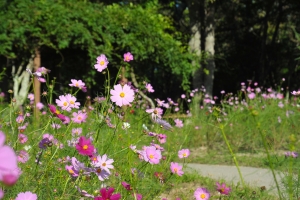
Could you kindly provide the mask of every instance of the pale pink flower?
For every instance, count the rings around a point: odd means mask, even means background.
[[[29,97],[27,98],[31,100],[29,101],[33,101],[34,99],[34,94],[33,93],[29,93],[27,97]]]
[[[22,123],[24,120],[25,119],[23,115],[18,115],[17,119],[16,117],[16,122],[18,123]]]
[[[128,52],[124,54],[124,60],[125,62],[129,62],[129,61],[133,60],[133,55],[129,52]]]
[[[161,158],[162,158],[161,151],[156,149],[154,146],[147,146],[145,147],[144,148],[143,157],[145,161],[150,163],[151,164],[157,164],[159,163]]]
[[[248,98],[250,99],[254,99],[256,95],[256,94],[252,92],[248,94]]]
[[[36,106],[39,110],[43,109],[44,105],[40,102],[39,101],[36,105]]]
[[[18,155],[17,160],[18,158],[18,162],[25,163],[27,162],[29,158],[29,154],[24,150],[21,150]]]
[[[183,99],[187,96],[183,94],[181,96],[182,100]]]
[[[156,120],[156,118],[161,118],[161,116],[163,113],[163,109],[156,107],[158,108],[150,109],[146,109],[147,114],[148,113],[151,113],[151,116],[153,120]]]
[[[59,107],[61,107],[62,110],[65,110],[69,112],[71,111],[71,107],[69,102],[67,98],[65,97],[67,96],[62,95],[58,97],[60,98],[55,100],[57,101],[56,102]]]
[[[85,83],[83,82],[82,81],[82,80],[71,79],[71,84],[69,84],[69,86],[74,87],[80,88],[81,89],[85,87]]]
[[[153,93],[154,91],[154,90],[151,84],[149,83],[147,83],[146,86],[145,86],[148,92]]]
[[[114,86],[114,89],[112,89],[111,88],[110,93],[112,96],[110,97],[111,101],[116,103],[116,105],[120,106],[120,107],[124,105],[129,105],[132,101],[133,103],[134,97],[134,92],[126,83],[123,87],[119,84],[118,84]]]
[[[97,64],[94,65],[95,69],[97,69],[98,72],[102,72],[103,70],[107,68],[108,63],[109,63],[105,55],[103,54],[102,54],[98,57],[97,58]]]
[[[26,142],[27,142],[28,139],[26,135],[22,134],[19,134],[18,137],[20,143],[23,144]]]
[[[194,196],[196,199],[197,200],[208,200],[210,198],[210,194],[206,188],[197,188],[195,192],[194,191]]]
[[[115,161],[112,159],[108,159],[107,155],[105,153],[101,158],[100,154],[98,157],[97,155],[97,161],[92,164],[96,167],[99,167],[104,170],[108,172],[110,175],[110,169],[112,169],[115,167],[111,164]]]
[[[182,171],[182,165],[181,167],[178,163],[172,162],[171,163],[170,168],[172,173],[175,174],[179,175],[177,176],[181,176],[185,173]]]
[[[65,96],[70,106],[70,108],[74,108],[79,109],[80,103],[75,101],[78,99],[70,94],[68,94]]]
[[[165,143],[166,141],[167,136],[164,134],[157,134],[156,136],[158,140],[161,144]]]
[[[178,119],[175,119],[174,122],[175,122],[175,126],[180,128],[183,127],[183,123],[182,120]]]
[[[188,149],[181,149],[183,150],[179,150],[178,153],[178,157],[181,158],[187,158],[190,154],[190,150]]]
[[[80,135],[82,132],[82,128],[73,128],[72,130],[72,134],[73,136],[78,135]]]
[[[22,192],[18,194],[15,200],[37,200],[37,195],[31,192],[27,191],[28,192]]]
[[[77,112],[73,112],[73,116],[72,120],[74,123],[78,123],[79,124],[85,122],[86,122],[87,116],[87,114],[82,112],[83,111],[79,111],[76,113]]]

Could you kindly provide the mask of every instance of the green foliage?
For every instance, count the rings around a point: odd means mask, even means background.
[[[130,4],[125,6],[114,4],[106,6],[100,3],[92,3],[84,1],[79,1],[67,0],[61,1],[51,0],[47,1],[15,0],[10,3],[6,3],[5,8],[0,13],[0,20],[5,23],[0,24],[0,54],[9,58],[28,59],[28,55],[32,54],[36,48],[48,47],[54,49],[59,53],[65,48],[81,49],[87,53],[89,59],[88,66],[92,66],[97,56],[101,54],[105,54],[110,58],[115,57],[122,61],[122,57],[118,56],[130,50],[136,61],[150,62],[158,67],[163,68],[168,68],[170,72],[182,80],[181,86],[186,90],[189,85],[189,80],[193,67],[190,61],[195,57],[187,52],[187,48],[177,40],[173,38],[175,31],[167,17],[158,14],[158,6],[154,3],[150,3],[143,6]],[[135,66],[137,73],[142,74],[145,78],[145,67]],[[93,79],[95,73],[90,72],[84,75],[89,78],[89,83],[96,83]],[[110,63],[116,67],[116,63]],[[87,68],[89,72],[91,68]]]

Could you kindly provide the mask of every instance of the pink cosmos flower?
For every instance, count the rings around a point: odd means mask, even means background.
[[[197,200],[208,200],[210,198],[210,194],[206,188],[197,188],[195,192],[194,191],[194,196],[196,199]]]
[[[133,60],[133,55],[129,52],[128,52],[124,54],[124,60],[125,62],[129,62],[129,61]]]
[[[4,162],[0,162],[0,181],[3,181],[4,177],[8,175],[13,174],[14,171],[18,169],[17,162],[17,157],[14,151],[10,146],[4,145],[5,139],[5,135],[1,130],[0,132],[0,161],[6,161]]]
[[[91,143],[90,139],[86,139],[85,137],[81,136],[79,140],[78,144],[76,144],[76,149],[78,150],[79,154],[84,155],[88,155],[88,156],[92,155],[94,151],[94,147]]]
[[[78,171],[71,165],[66,165],[65,168],[72,177],[78,177],[79,175],[79,171]]]
[[[67,100],[70,106],[70,108],[74,108],[79,109],[80,103],[75,101],[77,100],[76,97],[72,96],[71,94],[67,94],[65,97]]]
[[[218,190],[221,194],[228,195],[231,190],[228,186],[227,188],[225,183],[220,184],[218,181],[216,184],[217,188],[217,192]]]
[[[156,136],[158,140],[161,144],[165,143],[166,141],[167,136],[164,134],[157,134]]]
[[[115,167],[111,164],[115,161],[112,159],[108,159],[107,155],[105,154],[101,157],[100,155],[96,157],[96,159],[97,161],[92,164],[96,167],[99,167],[104,170],[108,172],[110,175],[110,170],[108,169],[112,169]]]
[[[109,188],[108,190],[105,188],[103,188],[100,190],[101,196],[93,198],[95,199],[93,200],[117,200],[121,199],[121,195],[119,193],[117,194],[113,194],[114,190],[114,188]]]
[[[28,96],[27,96],[30,101],[33,101],[34,99],[34,94],[30,93],[29,92]]]
[[[185,173],[182,171],[182,165],[181,167],[178,163],[172,162],[171,163],[170,168],[172,173],[175,174],[179,175],[177,176],[181,176]]]
[[[252,92],[253,93],[249,93],[248,96],[249,99],[254,99],[256,95],[256,94]]]
[[[103,54],[102,54],[98,57],[97,58],[97,62],[94,66],[96,70],[97,69],[98,72],[102,72],[105,68],[107,68],[108,63],[109,63],[105,55]]]
[[[146,109],[147,114],[148,113],[151,113],[151,116],[153,120],[156,120],[157,116],[159,118],[161,118],[161,116],[163,113],[163,109],[159,108],[155,108],[153,109]]]
[[[181,97],[183,99],[187,96],[184,94],[182,94]]]
[[[39,110],[43,109],[44,105],[40,102],[39,101],[36,105],[36,106]]]
[[[18,116],[16,119],[17,124],[18,123],[22,123],[24,120],[25,119],[23,115],[21,114],[19,115]]]
[[[18,155],[17,160],[18,158],[18,162],[25,163],[27,162],[29,158],[29,154],[24,150],[21,150]]]
[[[82,122],[86,122],[87,116],[87,114],[82,112],[83,111],[79,111],[76,113],[77,112],[73,112],[73,116],[72,121],[75,123],[81,124]]]
[[[56,103],[62,110],[71,111],[71,107],[69,102],[67,98],[63,95],[62,95],[58,97],[60,98],[58,99],[56,99]]]
[[[126,83],[123,87],[119,84],[118,84],[114,86],[114,89],[112,89],[111,88],[110,93],[112,96],[110,97],[111,101],[116,103],[116,105],[120,106],[120,107],[124,105],[129,105],[132,101],[133,103],[134,97],[134,92]]]
[[[182,120],[178,119],[175,119],[174,122],[175,122],[175,126],[180,128],[184,126],[183,125]]]
[[[151,84],[147,83],[146,86],[145,86],[148,92],[153,93],[154,91],[154,90]]]
[[[190,154],[190,150],[188,149],[181,149],[183,150],[179,150],[178,153],[178,157],[181,158],[187,158]]]
[[[23,143],[27,142],[28,139],[26,135],[22,134],[19,134],[18,137],[19,142],[22,144],[25,144]]]
[[[143,157],[145,161],[150,163],[151,164],[157,164],[159,163],[161,158],[162,158],[161,151],[156,149],[156,147],[152,146],[147,146],[143,148],[145,149],[143,153],[142,152],[143,156]]]
[[[24,193],[24,192],[19,193],[16,198],[15,200],[37,200],[37,195],[31,192],[27,191],[27,192]]]
[[[95,167],[94,169],[93,167],[93,172],[97,175],[99,180],[102,181],[104,181],[106,178],[107,180],[110,174],[105,170],[104,170],[100,167]]]
[[[71,79],[71,84],[69,84],[69,86],[74,87],[76,87],[81,89],[86,86],[85,85],[85,84],[86,83],[82,82],[82,80]]]

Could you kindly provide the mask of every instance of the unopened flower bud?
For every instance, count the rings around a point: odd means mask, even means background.
[[[8,93],[12,94],[13,92],[13,90],[8,90]]]

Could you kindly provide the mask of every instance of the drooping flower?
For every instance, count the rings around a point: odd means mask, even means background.
[[[227,188],[225,183],[220,184],[219,182],[216,182],[217,190],[218,191],[222,194],[227,195],[228,195],[231,190],[228,186]]]
[[[187,158],[190,154],[190,150],[188,149],[181,149],[183,150],[179,150],[178,153],[178,157],[181,158]]]
[[[94,147],[91,143],[90,139],[86,139],[85,137],[81,136],[79,140],[78,144],[76,144],[76,148],[79,153],[79,154],[84,155],[88,155],[88,156],[92,155],[94,151]]]
[[[173,129],[172,128],[172,126],[166,121],[159,118],[156,118],[155,122],[160,125],[161,125],[161,127],[167,130]]]
[[[29,191],[25,191],[27,192],[22,192],[18,194],[15,200],[35,200],[37,199],[37,195]]]
[[[164,134],[157,134],[156,136],[158,140],[161,144],[165,143],[166,141],[167,136]]]
[[[156,108],[150,109],[146,109],[147,114],[148,113],[151,113],[151,116],[153,120],[156,120],[156,118],[161,118],[161,116],[163,113],[163,109],[162,109],[158,107]]]
[[[97,69],[98,72],[102,72],[105,68],[107,68],[108,63],[109,63],[105,55],[103,54],[102,54],[98,57],[97,58],[97,64],[94,65],[95,69]]]
[[[81,195],[86,196],[84,197],[94,198],[94,195],[89,194],[87,191],[83,190],[82,190],[77,186],[74,187],[79,191]]]
[[[210,194],[206,188],[197,188],[195,192],[194,191],[194,196],[196,199],[197,200],[208,200],[210,198]]]
[[[137,200],[142,200],[142,197],[144,197],[140,194],[133,193],[134,198]]]
[[[119,193],[115,194],[113,194],[114,190],[114,188],[108,188],[110,189],[103,188],[100,190],[101,196],[93,198],[95,199],[93,200],[117,200],[121,199],[121,195]]]
[[[171,172],[174,174],[178,174],[176,175],[181,176],[185,173],[182,171],[182,165],[181,167],[178,163],[172,162],[171,162],[170,166]]]
[[[124,60],[125,62],[129,62],[129,61],[133,60],[133,55],[129,52],[128,52],[124,54]]]
[[[127,190],[132,190],[131,186],[129,186],[131,185],[126,182],[124,181],[121,183],[123,187]]]
[[[87,114],[82,112],[83,111],[79,111],[76,113],[77,112],[73,112],[73,116],[72,121],[75,123],[81,124],[82,122],[86,122]]]
[[[116,103],[116,105],[120,106],[120,107],[124,105],[129,105],[132,101],[133,103],[134,97],[134,92],[126,83],[123,87],[119,84],[118,84],[114,86],[114,89],[112,89],[111,88],[110,93],[112,96],[110,97],[111,101]]]
[[[183,125],[182,120],[178,119],[175,119],[174,122],[175,122],[175,126],[180,128],[184,126]]]
[[[110,174],[105,170],[100,167],[96,167],[91,170],[99,177],[97,178],[101,181],[104,181],[106,178],[107,180]]]

